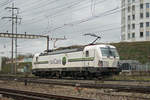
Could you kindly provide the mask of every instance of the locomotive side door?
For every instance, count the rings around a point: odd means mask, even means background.
[[[87,67],[93,67],[95,63],[94,64],[95,51],[94,49],[89,49],[91,50],[85,50],[84,53],[84,59],[83,57],[84,61],[84,66]]]

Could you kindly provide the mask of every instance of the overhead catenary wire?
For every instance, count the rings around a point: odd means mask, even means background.
[[[128,7],[121,8],[123,7],[117,7],[109,11],[108,12],[111,12],[109,13],[108,14],[107,11],[103,13],[104,14],[100,14],[87,18],[88,19],[84,19],[70,23],[66,24],[63,25],[51,30],[51,31],[55,31],[56,30],[64,27],[68,25],[71,25],[69,26],[73,25],[83,23],[87,21],[92,20],[92,19],[106,16],[114,14],[119,12],[123,9]],[[113,12],[110,11],[115,11]]]
[[[0,2],[0,8],[5,6],[9,4],[15,0],[8,0],[4,2]]]
[[[26,20],[26,21],[32,21],[31,23],[28,23],[28,24],[35,23],[41,20],[41,19],[46,16],[46,17],[51,17],[52,18],[53,17],[61,16],[60,13],[63,13],[66,12],[66,10],[71,10],[67,8],[70,8],[70,7],[76,7],[78,5],[78,3],[77,4],[70,5],[66,7],[63,7],[64,6],[60,7],[59,5],[58,7],[53,7],[53,8],[48,9],[48,12],[49,10],[51,11],[51,10],[53,10],[53,9],[58,9],[59,7],[60,11],[57,11],[57,12],[52,12],[52,14],[48,16],[48,15],[46,15],[44,16],[41,14],[39,16],[36,16],[35,17],[29,20]],[[86,8],[87,6],[83,7],[79,9],[75,9],[74,11],[77,11],[78,10],[78,11],[84,8]],[[103,3],[104,2],[104,0],[102,0],[96,3],[96,4]],[[65,4],[65,6],[68,4]],[[42,13],[45,13],[45,12],[42,12]],[[83,1],[83,0],[82,0]],[[105,0],[106,1],[106,0]],[[79,3],[80,4],[80,3]],[[78,7],[79,8],[79,7]],[[52,15],[52,16],[51,16]],[[34,21],[34,22],[33,22]]]
[[[45,2],[44,4],[42,0],[38,2],[35,2],[38,3],[38,5],[35,5],[35,3],[31,7],[27,7],[27,9],[23,10],[20,13],[29,13],[29,10],[31,10],[32,9],[32,12],[37,11],[37,10],[41,10],[42,8],[44,8],[50,5],[50,4],[53,4],[56,3],[58,0],[48,1],[46,0],[47,2]],[[42,11],[38,11],[38,13]],[[39,3],[42,2],[42,3]],[[34,5],[35,5],[35,6]],[[38,6],[39,5],[39,6]]]
[[[37,21],[29,23],[29,24],[38,22],[43,18],[37,20]],[[33,20],[33,19],[32,18],[32,20]]]
[[[56,30],[63,27],[64,26],[68,25],[66,24],[60,27],[55,28],[54,30]],[[86,21],[83,21],[79,23],[85,22]],[[95,16],[93,17],[97,17],[99,16]]]
[[[31,19],[31,22],[32,22],[33,19]],[[40,21],[39,19],[37,22]],[[30,23],[30,24],[31,24],[31,23]]]
[[[91,16],[85,19],[79,20],[71,23],[65,24],[61,26],[51,30],[49,31],[55,31],[56,30],[64,27],[70,25],[80,24],[94,19],[101,17],[105,15],[110,15],[106,13],[109,13],[118,9],[118,7],[117,7],[111,10],[109,10],[105,12],[99,14],[91,17]]]
[[[54,16],[54,13],[58,13],[64,11],[65,11],[66,8],[68,9],[84,1],[82,0],[78,1],[80,2],[74,2],[70,5],[65,4],[63,5],[67,7],[63,7],[64,6],[60,7],[61,6],[56,7],[58,6],[48,9],[48,11],[50,11],[54,10],[59,9],[59,11],[53,13]],[[31,21],[33,22],[29,23],[27,24],[35,23],[32,21],[38,22],[40,20],[44,18],[42,17],[47,17],[49,16],[45,14],[48,12],[42,12],[41,14],[32,18],[28,20],[24,20],[27,21]],[[35,19],[38,18],[37,20]]]
[[[91,16],[87,18],[80,20],[76,21],[66,24],[63,25],[59,27],[53,29],[50,31],[54,31],[58,29],[62,28],[66,26],[70,26],[78,24],[84,23],[91,20],[104,16],[112,14],[112,12],[117,10],[118,8],[118,7],[111,10],[109,10],[105,12],[99,14],[91,17]]]

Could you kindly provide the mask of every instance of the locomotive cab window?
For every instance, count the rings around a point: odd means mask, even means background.
[[[119,56],[117,52],[116,48],[112,48],[104,47],[99,48],[101,49],[102,55],[102,56],[106,56],[110,57],[111,56],[118,57]]]
[[[86,57],[89,57],[89,51],[86,51]]]

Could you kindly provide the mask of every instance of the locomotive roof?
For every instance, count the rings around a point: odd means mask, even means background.
[[[47,51],[49,52],[41,53],[40,56],[45,55],[52,55],[57,54],[68,53],[73,52],[82,51],[84,49],[82,48],[74,48],[70,49],[63,49],[51,50]]]
[[[72,52],[83,51],[84,47],[88,46],[86,47],[90,46],[88,47],[93,46],[95,45],[83,45],[85,46],[81,45],[77,45],[75,46],[65,47],[61,47],[57,49],[53,50],[44,51],[44,53],[41,53],[40,56],[47,55],[52,55],[57,54],[68,53]],[[94,44],[97,45],[105,46],[107,45],[101,44]]]

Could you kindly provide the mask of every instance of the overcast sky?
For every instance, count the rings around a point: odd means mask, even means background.
[[[15,7],[19,8],[19,15],[22,19],[21,24],[18,25],[18,33],[24,34],[22,33],[27,32],[27,34],[35,34],[48,35],[53,38],[61,38],[65,36],[68,40],[61,41],[57,41],[56,43],[56,47],[61,47],[75,45],[84,45],[89,43],[93,41],[95,38],[88,36],[82,36],[86,33],[94,33],[101,36],[103,38],[100,40],[96,42],[119,42],[120,40],[121,31],[120,26],[121,21],[120,10],[117,9],[120,7],[120,0],[1,0],[0,3],[0,17],[4,17],[11,16],[11,11],[4,9],[7,7],[11,7],[13,2],[15,3]],[[32,53],[36,53],[44,51],[46,48],[46,39],[39,39],[31,40],[23,39],[19,39],[18,42],[18,52],[22,54]],[[0,55],[3,56],[11,56],[11,39],[0,38]],[[11,32],[11,20],[7,19],[0,19],[0,32],[4,32],[8,31]],[[50,48],[53,48],[53,41],[50,41]]]

